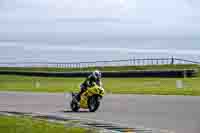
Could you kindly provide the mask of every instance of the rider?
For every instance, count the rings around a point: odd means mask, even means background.
[[[77,98],[76,98],[78,102],[80,101],[80,97],[82,93],[88,89],[90,87],[94,86],[96,84],[99,86],[101,86],[101,72],[97,70],[93,72],[85,79],[85,80],[80,86],[81,90],[77,96]]]

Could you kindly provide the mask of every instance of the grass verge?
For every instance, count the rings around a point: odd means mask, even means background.
[[[173,95],[200,95],[200,83],[199,85],[200,77],[200,65],[152,65],[154,66],[148,65],[150,66],[130,66],[108,67],[101,67],[77,68],[6,68],[0,67],[0,71],[6,71],[10,70],[15,71],[31,71],[36,72],[40,71],[45,72],[55,72],[88,71],[92,71],[96,69],[103,71],[117,71],[140,70],[165,70],[174,69],[172,70],[179,69],[199,69],[198,77],[194,78],[136,78],[103,78],[103,82],[105,90],[110,93],[127,94],[150,94]],[[15,91],[38,92],[64,92],[79,91],[79,87],[80,83],[85,79],[81,78],[58,78],[36,77],[17,76],[11,75],[0,75],[0,91]],[[183,89],[176,89],[176,80],[183,80]]]
[[[57,133],[88,133],[89,131],[89,130],[81,128],[68,128],[64,126],[64,124],[48,122],[44,120],[32,119],[34,118],[26,117],[25,117],[7,116],[0,116],[0,132],[3,133]],[[96,133],[96,131],[94,131],[94,132],[90,130],[90,133]]]
[[[200,87],[199,80],[200,82],[200,77],[195,77],[197,78],[103,78],[103,82],[106,92],[121,94],[150,94],[171,95],[200,95]],[[85,79],[83,78],[58,78],[36,77],[17,76],[7,75],[0,75],[0,91],[16,91],[37,92],[64,92],[79,91],[79,87],[80,83]],[[181,89],[177,89],[176,86],[176,81],[178,80],[182,80],[183,82],[183,88]]]

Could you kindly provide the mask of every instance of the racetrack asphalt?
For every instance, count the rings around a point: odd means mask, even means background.
[[[36,112],[45,113],[51,113],[57,115],[64,115],[70,117],[78,117],[86,119],[99,120],[107,122],[117,123],[126,125],[132,128],[141,126],[147,128],[153,128],[166,129],[174,132],[171,133],[200,133],[200,97],[186,96],[163,96],[141,95],[113,95],[109,94],[105,96],[100,107],[98,111],[94,113],[90,113],[86,111],[82,111],[78,113],[72,113],[69,104],[71,98],[70,94],[58,93],[34,93],[12,92],[0,92],[0,111],[6,111],[27,112],[38,113]]]

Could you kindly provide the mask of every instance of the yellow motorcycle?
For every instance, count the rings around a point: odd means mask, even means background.
[[[82,93],[81,98],[79,104],[76,99],[77,93],[72,93],[72,100],[70,104],[72,111],[77,112],[78,112],[80,108],[87,109],[89,109],[90,112],[94,112],[99,108],[100,104],[100,100],[103,98],[104,94],[105,93],[103,88],[102,87],[95,84],[94,86],[89,88],[84,92]]]

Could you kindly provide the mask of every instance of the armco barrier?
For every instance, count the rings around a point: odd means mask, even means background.
[[[193,69],[188,69],[186,70],[166,70],[158,71],[152,70],[146,71],[148,70],[142,71],[132,71],[116,72],[112,71],[114,72],[108,71],[110,72],[102,72],[102,76],[105,77],[175,77],[195,77],[198,72],[197,70]],[[7,75],[17,75],[30,76],[34,76],[51,77],[85,77],[89,75],[91,73],[89,72],[28,72],[10,71],[0,71],[0,74]]]

